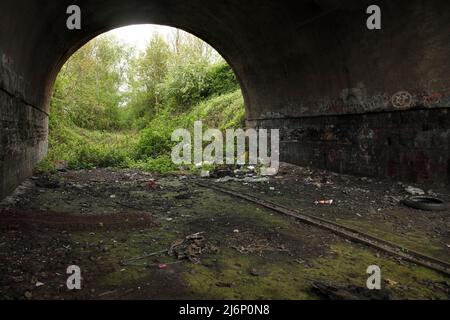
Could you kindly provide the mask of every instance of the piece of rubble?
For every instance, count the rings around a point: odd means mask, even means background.
[[[320,201],[315,201],[315,205],[332,205],[334,202],[334,200],[318,200]]]
[[[209,178],[211,175],[210,171],[206,171],[202,170],[201,173],[201,177],[204,178]]]
[[[148,187],[152,189],[156,189],[157,188],[157,184],[155,180],[150,180],[148,183]]]
[[[265,177],[251,177],[239,178],[228,176],[227,177],[221,178],[216,180],[217,183],[239,182],[250,183],[260,183],[269,182],[270,180],[269,178]]]
[[[419,188],[414,187],[410,186],[408,186],[405,190],[405,191],[413,196],[422,196],[426,194],[425,191]]]
[[[193,263],[199,263],[200,261],[199,257],[204,254],[219,253],[219,248],[207,242],[202,232],[194,234],[188,236],[184,239],[177,240],[173,242],[168,252],[169,255],[175,256],[178,260],[182,260],[186,259]]]

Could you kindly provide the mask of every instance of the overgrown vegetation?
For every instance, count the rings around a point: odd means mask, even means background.
[[[176,170],[170,158],[172,146],[171,135],[175,128],[192,128],[195,120],[203,120],[209,127],[225,129],[243,126],[244,116],[243,101],[238,82],[231,68],[210,46],[193,36],[177,30],[167,39],[155,34],[143,53],[137,53],[131,48],[109,35],[100,36],[89,43],[72,56],[62,69],[56,81],[52,98],[49,129],[49,154],[37,168],[42,171],[52,171],[62,166],[71,169],[88,169],[100,167],[137,168],[150,171],[165,172]]]

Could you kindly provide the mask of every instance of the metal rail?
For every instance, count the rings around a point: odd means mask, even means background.
[[[207,188],[238,198],[245,200],[274,211],[294,218],[304,223],[315,226],[334,233],[351,241],[366,245],[402,259],[428,268],[446,275],[450,277],[450,263],[434,258],[387,241],[367,234],[363,232],[344,226],[337,223],[305,214],[301,214],[296,211],[263,199],[250,195],[212,184],[200,182],[193,182],[201,187]]]

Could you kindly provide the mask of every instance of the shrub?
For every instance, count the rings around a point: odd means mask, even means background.
[[[149,123],[147,127],[139,133],[139,139],[135,149],[135,157],[140,160],[145,160],[149,158],[156,158],[163,155],[171,154],[171,151],[174,144],[171,140],[171,136],[175,125],[175,119],[167,113],[161,113],[159,116]]]
[[[133,168],[142,170],[150,172],[163,173],[168,173],[176,171],[178,169],[176,165],[174,165],[170,156],[166,155],[164,155],[154,158],[148,158],[147,160],[143,160],[135,162],[131,165]]]
[[[164,95],[166,102],[171,109],[181,112],[186,111],[206,97],[208,96],[209,89],[208,84],[207,63],[203,62],[189,62],[191,63],[174,68],[170,74],[168,79],[164,86]]]
[[[233,92],[240,89],[239,84],[235,75],[231,67],[227,63],[223,61],[212,66],[208,71],[208,96],[217,96],[228,93]]]

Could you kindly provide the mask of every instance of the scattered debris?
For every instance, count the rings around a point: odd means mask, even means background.
[[[216,254],[219,252],[219,248],[206,242],[203,231],[199,233],[193,234],[188,236],[184,239],[177,240],[173,242],[169,250],[168,249],[168,254],[175,257],[180,260],[186,259],[193,263],[200,263],[200,256],[204,254]]]
[[[259,183],[270,182],[270,179],[266,177],[251,177],[239,178],[228,176],[227,177],[221,178],[216,180],[217,183],[239,182],[250,183]]]
[[[130,259],[120,262],[121,266],[130,266],[134,264],[131,264],[131,263],[148,258],[158,256],[167,253],[167,250],[162,250],[154,252],[148,254]]]
[[[220,251],[218,247],[208,243],[203,235],[205,233],[197,233],[188,236],[184,239],[177,240],[173,242],[168,250],[163,250],[150,253],[145,255],[122,261],[121,262],[121,266],[143,266],[142,264],[138,265],[135,263],[138,261],[148,259],[148,258],[160,256],[164,254],[174,257],[179,260],[188,260],[193,263],[200,263],[200,256],[206,254],[216,254]],[[157,266],[158,268],[161,266],[167,266],[178,262],[173,263],[157,264],[150,265],[145,263],[145,266],[150,267]]]
[[[320,182],[316,181],[310,177],[309,177],[304,180],[305,185],[312,185],[319,189],[323,186],[322,185]]]
[[[332,205],[334,202],[334,200],[322,200],[318,201],[315,201],[315,205]]]
[[[166,281],[173,281],[187,269],[194,275],[200,273],[199,269],[189,267],[190,260],[180,247],[185,257],[180,259],[167,253],[173,239],[182,238],[185,246],[194,243],[183,238],[187,230],[208,232],[202,246],[207,245],[206,240],[222,248],[229,248],[226,253],[243,260],[234,264],[222,263],[222,256],[193,256],[203,261],[203,267],[217,276],[212,286],[237,287],[233,290],[240,294],[241,286],[219,272],[231,268],[238,275],[257,282],[263,270],[271,273],[270,262],[275,261],[288,267],[297,266],[308,271],[317,267],[311,262],[318,257],[326,259],[337,255],[327,251],[329,239],[317,239],[318,235],[309,233],[309,226],[298,225],[302,237],[287,232],[290,228],[269,217],[277,214],[268,212],[260,206],[254,209],[270,218],[260,225],[247,218],[247,207],[243,206],[243,215],[235,201],[226,202],[217,214],[207,208],[224,199],[208,193],[207,206],[197,206],[197,200],[205,194],[194,183],[200,179],[196,176],[179,176],[146,175],[136,171],[87,170],[77,172],[57,173],[52,180],[59,181],[61,189],[44,189],[35,187],[35,182],[44,179],[41,174],[28,181],[34,185],[27,192],[19,197],[17,205],[5,204],[5,212],[2,216],[3,235],[0,239],[0,253],[7,263],[3,264],[2,272],[6,281],[0,289],[5,298],[26,299],[25,292],[30,300],[51,297],[65,299],[69,294],[64,291],[65,272],[60,267],[61,261],[74,261],[94,267],[88,276],[120,271],[121,266],[111,267],[108,261],[120,261],[122,252],[129,252],[127,258],[142,254],[162,249],[159,253],[126,263],[118,277],[125,280],[147,267],[156,278],[172,295],[175,290]],[[446,238],[448,231],[448,214],[414,214],[414,210],[397,206],[408,195],[405,191],[406,185],[388,182],[370,182],[348,177],[299,168],[297,176],[284,170],[282,179],[270,178],[270,184],[232,183],[236,192],[255,194],[263,192],[269,201],[278,202],[277,191],[282,192],[287,206],[295,205],[298,210],[331,220],[337,219],[357,221],[362,226],[367,222],[392,223],[393,229],[406,237],[415,235],[411,230],[420,231],[445,254],[450,245]],[[409,288],[403,285],[403,278],[383,281],[383,286],[401,296],[415,298],[420,293],[414,289],[424,287],[423,296],[427,298],[439,298],[443,292],[448,292],[448,286],[432,279],[428,285],[419,277],[408,283]],[[101,293],[112,288],[96,287],[97,291],[85,290],[76,294],[76,298],[106,296],[106,298],[128,297],[128,283],[117,288],[117,292]],[[252,177],[244,167],[220,173],[240,180],[260,178],[255,172]],[[37,263],[27,269],[22,248],[26,248]],[[333,207],[323,206],[314,207],[314,200],[333,199]],[[158,186],[164,186],[164,192],[150,190],[147,184],[153,177]],[[242,262],[255,256],[269,263],[264,265]],[[435,194],[447,203],[450,197],[443,189],[436,189]],[[158,224],[163,232],[168,231],[170,238],[148,230]],[[160,297],[154,287],[145,292],[145,298]],[[310,280],[333,281],[320,276],[311,276]],[[93,288],[98,284],[91,278],[89,288]],[[294,278],[280,276],[281,281],[290,281]],[[311,185],[304,184],[308,175],[312,181]],[[342,280],[353,276],[344,272]],[[408,263],[400,261],[399,268],[403,268]],[[166,219],[174,219],[177,223],[167,223]],[[181,264],[172,270],[171,264]],[[269,188],[275,188],[276,192],[268,192]],[[378,259],[386,259],[377,252]],[[265,299],[273,296],[263,293]],[[111,200],[109,195],[115,195],[116,199]],[[43,277],[42,270],[49,274]],[[29,209],[37,214],[27,213]],[[314,184],[321,185],[317,190]]]
[[[264,252],[285,252],[289,253],[290,251],[285,248],[284,244],[274,243],[268,239],[260,238],[252,234],[246,233],[241,233],[233,240],[237,240],[238,243],[247,242],[247,245],[231,245],[231,247],[240,253],[243,254],[259,253],[260,254]]]
[[[150,264],[146,265],[147,268],[153,268],[155,267],[160,270],[168,269],[169,267],[169,266],[182,263],[182,261],[177,261],[175,262],[166,263]]]
[[[99,294],[98,297],[102,297],[113,294],[117,292],[117,290],[112,290],[114,291],[109,291]]]
[[[210,171],[201,171],[201,177],[204,178],[209,178],[211,174],[210,175]]]
[[[413,196],[422,196],[426,194],[425,191],[419,188],[414,187],[410,186],[409,186],[404,190],[408,193]]]
[[[385,196],[385,198],[388,203],[396,205],[402,202],[403,198],[404,197],[396,196]]]
[[[398,282],[395,281],[390,279],[385,279],[386,284],[390,287],[394,287],[398,285]]]

